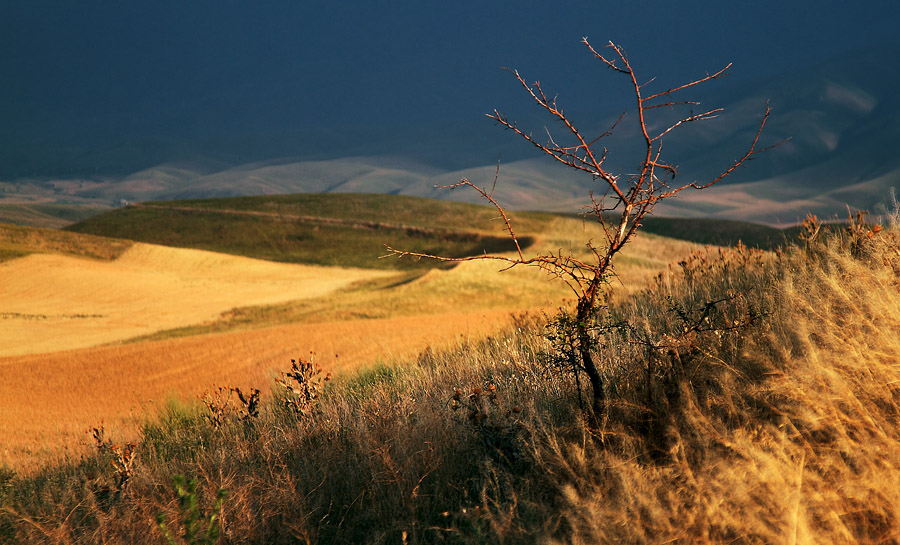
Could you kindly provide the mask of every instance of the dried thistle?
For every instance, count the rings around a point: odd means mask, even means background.
[[[332,373],[324,373],[311,357],[307,360],[299,359],[291,361],[292,365],[291,370],[283,374],[282,378],[275,380],[283,389],[283,394],[281,398],[282,404],[293,412],[306,416],[312,415],[316,409],[315,405],[324,384],[332,379]]]
[[[105,428],[102,424],[98,427],[92,427],[90,431],[95,443],[98,452],[101,456],[110,458],[110,465],[115,469],[115,492],[119,492],[124,491],[134,474],[134,470],[137,454],[136,445],[133,443],[127,443],[123,446],[118,444],[114,444],[106,437]]]
[[[248,395],[245,396],[243,392],[238,388],[233,388],[233,391],[237,394],[238,398],[242,405],[241,410],[241,420],[248,421],[259,417],[260,399],[260,390],[255,388],[251,388]]]
[[[225,424],[230,416],[235,410],[232,403],[231,396],[232,388],[219,387],[214,392],[208,392],[201,398],[201,402],[206,406],[208,412],[203,415],[213,426],[216,430]]]

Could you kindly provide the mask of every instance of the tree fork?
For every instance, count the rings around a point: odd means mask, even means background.
[[[612,259],[638,232],[644,217],[652,211],[657,203],[688,189],[705,189],[721,181],[756,155],[773,147],[759,148],[759,140],[771,111],[768,102],[757,130],[746,152],[718,175],[708,181],[674,185],[677,167],[661,158],[663,139],[684,125],[716,118],[722,109],[702,109],[695,113],[701,102],[672,96],[701,84],[724,76],[731,64],[710,75],[654,93],[644,93],[650,82],[641,85],[623,48],[611,42],[604,46],[613,53],[606,57],[583,37],[582,42],[597,59],[614,72],[625,76],[634,96],[638,129],[644,146],[636,174],[617,175],[606,169],[607,149],[599,143],[612,133],[625,117],[624,113],[606,130],[594,138],[586,137],[563,112],[554,95],[545,93],[539,82],[529,84],[517,71],[508,69],[536,104],[561,125],[561,137],[557,138],[545,127],[548,140],[544,144],[496,109],[487,116],[540,150],[544,154],[568,168],[590,175],[601,186],[597,197],[592,191],[584,215],[596,219],[605,234],[605,244],[599,247],[589,240],[585,244],[591,258],[582,259],[572,251],[540,254],[530,258],[523,255],[508,214],[493,196],[498,174],[489,190],[465,179],[448,187],[470,186],[497,210],[504,223],[504,229],[515,244],[516,255],[483,255],[455,258],[398,250],[386,245],[388,253],[385,257],[421,257],[453,262],[490,259],[503,263],[503,270],[522,265],[538,267],[564,280],[577,298],[575,336],[571,349],[580,355],[583,370],[591,382],[594,409],[598,415],[605,412],[606,398],[603,379],[594,356],[590,324],[596,311],[598,294],[602,285],[613,274]],[[659,109],[684,112],[678,121],[665,123],[652,130],[648,117]],[[610,219],[608,214],[617,214],[618,221]]]

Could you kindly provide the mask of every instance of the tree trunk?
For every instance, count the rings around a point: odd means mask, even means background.
[[[591,384],[593,397],[593,406],[595,413],[598,417],[605,413],[605,395],[602,378],[595,363],[592,352],[592,341],[588,325],[593,313],[593,304],[589,298],[580,298],[577,307],[576,323],[580,355],[582,360],[583,366]]]

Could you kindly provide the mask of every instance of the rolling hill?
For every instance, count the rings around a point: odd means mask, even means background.
[[[697,246],[648,235],[638,238],[618,263],[623,280],[655,278],[642,289],[603,308],[613,326],[599,329],[594,352],[602,363],[607,397],[599,415],[584,400],[584,385],[570,370],[564,322],[547,330],[543,320],[520,315],[504,322],[496,312],[452,313],[440,282],[470,305],[505,288],[505,304],[527,296],[533,286],[518,270],[492,275],[467,263],[450,270],[433,269],[408,283],[334,295],[363,309],[384,308],[394,293],[406,302],[427,294],[444,303],[438,314],[362,319],[304,323],[0,359],[0,541],[15,543],[155,543],[193,523],[184,505],[196,501],[204,520],[238,542],[439,542],[732,543],[736,540],[770,543],[884,543],[900,535],[900,423],[900,372],[899,217],[888,228],[858,238],[838,229],[810,245],[772,254],[712,248],[686,256]],[[536,244],[569,244],[581,221],[561,216],[536,235]],[[299,357],[310,371],[295,373],[290,389],[272,384],[270,372]],[[250,388],[276,389],[258,404],[246,402]],[[168,390],[202,398],[194,401],[165,401]],[[181,478],[173,475],[196,477],[185,494]],[[681,259],[656,276],[661,262]],[[162,408],[153,420],[142,417],[151,408]],[[342,374],[326,383],[324,372]]]
[[[85,257],[104,260],[112,260],[120,256],[132,245],[131,241],[101,236],[77,234],[59,230],[28,227],[0,224],[0,261],[35,253],[46,253]]]
[[[118,209],[83,221],[68,228],[72,232],[114,235],[122,238],[172,246],[196,248],[285,262],[395,269],[417,269],[434,267],[441,263],[425,260],[391,260],[377,259],[385,253],[384,244],[414,251],[460,257],[486,252],[500,252],[515,249],[508,237],[499,231],[500,225],[494,219],[496,212],[486,207],[389,195],[353,195],[312,194],[142,203]],[[553,219],[546,214],[521,214],[523,232],[539,231]],[[534,241],[527,233],[519,241],[526,246]]]
[[[187,250],[137,243],[112,260],[98,260],[66,255],[37,253],[0,263],[3,299],[0,303],[0,356],[47,352],[98,345],[153,333],[159,330],[202,323],[219,317],[222,313],[239,306],[272,304],[328,295],[356,282],[383,277],[390,273],[356,269],[285,264],[195,250]]]
[[[486,206],[395,195],[329,193],[261,196],[139,203],[107,212],[67,227],[69,231],[179,247],[202,249],[284,262],[408,270],[434,267],[440,264],[432,261],[392,260],[377,259],[384,254],[383,245],[450,256],[512,250],[511,245],[494,209]],[[753,247],[770,248],[784,243],[785,233],[775,228],[738,221],[649,217],[643,226],[647,233],[704,244],[733,245],[740,241]],[[528,246],[537,243],[538,235],[563,217],[581,217],[529,212],[514,212],[510,218],[522,244]]]
[[[491,245],[501,239],[494,211],[487,207],[398,196],[324,194],[179,201],[121,208],[85,221],[76,228],[106,235],[0,225],[0,323],[0,376],[0,438],[0,463],[20,465],[54,456],[58,447],[82,442],[85,429],[103,419],[110,428],[130,435],[151,398],[158,407],[167,396],[195,396],[221,385],[222,379],[265,390],[272,374],[298,355],[316,352],[330,372],[345,372],[491,333],[524,311],[553,311],[572,296],[567,287],[535,268],[518,268],[498,274],[495,262],[474,261],[443,269],[433,263],[379,260],[382,242],[420,244],[439,253],[510,249]],[[620,279],[609,286],[615,299],[634,292],[666,266],[700,248],[695,244],[646,234],[635,241],[616,261]],[[583,253],[584,239],[601,237],[598,227],[579,218],[544,214],[514,214],[515,226],[531,252],[570,248]],[[37,387],[60,393],[33,404],[24,399]],[[169,246],[148,243],[153,236],[164,236]],[[329,247],[333,251],[330,266],[310,264],[325,261]],[[196,248],[214,243],[218,252]]]

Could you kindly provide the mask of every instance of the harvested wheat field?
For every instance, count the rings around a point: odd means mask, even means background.
[[[290,367],[291,359],[316,354],[316,360],[327,371],[338,373],[411,356],[425,349],[483,337],[509,323],[512,313],[538,309],[555,310],[572,292],[537,268],[519,268],[497,275],[497,262],[466,262],[448,270],[434,269],[424,273],[286,264],[206,251],[74,236],[48,247],[58,232],[11,230],[13,249],[27,254],[0,263],[0,463],[20,468],[33,467],[66,453],[75,454],[87,441],[89,428],[103,424],[109,433],[122,439],[136,435],[137,424],[173,398],[188,402],[217,387],[257,388],[267,394],[273,386],[273,376]],[[629,284],[615,283],[613,290],[631,293],[667,264],[698,249],[694,244],[649,236],[638,240],[617,262]],[[597,235],[579,220],[559,219],[548,224],[538,245],[555,248],[572,246],[573,235]],[[75,252],[89,241],[102,250],[110,245],[116,252]]]
[[[389,276],[391,272],[285,264],[195,250],[186,250],[146,244],[135,244],[114,261],[104,261],[59,254],[32,254],[0,264],[0,355],[20,355],[94,346],[152,333],[156,331],[201,323],[218,317],[221,313],[238,306],[271,304],[327,295],[354,282]]]
[[[25,469],[86,443],[90,427],[104,424],[112,435],[125,438],[135,431],[135,425],[170,398],[189,399],[220,386],[255,387],[267,393],[277,372],[290,369],[291,358],[314,356],[326,371],[339,373],[368,363],[412,356],[428,347],[436,347],[483,336],[510,322],[509,310],[474,313],[452,313],[374,320],[360,320],[284,326],[268,329],[30,355],[0,357],[0,435],[3,439],[0,463]]]

